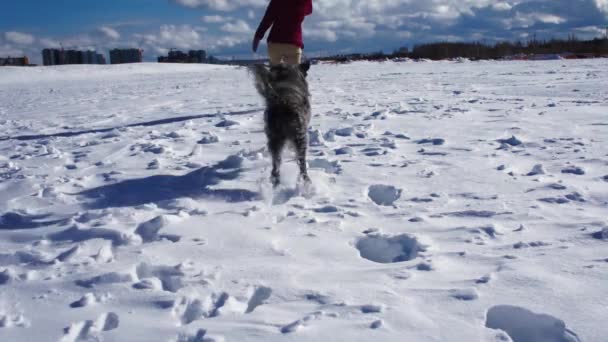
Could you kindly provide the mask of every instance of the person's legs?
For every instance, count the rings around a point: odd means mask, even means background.
[[[302,49],[295,45],[278,43],[268,43],[268,52],[270,60],[270,65],[276,65],[282,63],[293,65],[300,64],[302,55]]]

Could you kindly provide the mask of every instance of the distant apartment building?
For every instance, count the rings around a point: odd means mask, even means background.
[[[28,57],[24,56],[22,57],[8,57],[4,58],[0,57],[0,66],[26,66],[30,65]]]
[[[207,59],[206,51],[204,50],[190,50],[188,54],[190,59],[192,63],[204,63]]]
[[[81,51],[75,50],[67,50],[65,51],[64,60],[64,64],[83,64],[83,54]]]
[[[143,50],[137,49],[131,48],[133,49],[116,49],[110,50],[110,60],[111,64],[139,63],[143,62]]]
[[[162,56],[158,57],[158,62],[161,63],[208,63],[208,58],[205,50],[190,50],[187,54],[179,50],[170,50],[167,56]]]
[[[91,50],[86,51],[55,49],[44,49],[42,52],[43,62],[44,66],[71,64],[106,64],[106,60],[103,55]]]
[[[64,55],[62,50],[56,49],[45,49],[42,51],[43,61],[43,65],[47,66],[64,64]]]

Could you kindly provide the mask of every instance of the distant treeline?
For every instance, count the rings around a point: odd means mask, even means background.
[[[411,52],[403,46],[389,55],[381,51],[367,54],[358,54],[342,55],[320,58],[320,60],[343,62],[355,60],[382,60],[398,58],[427,59],[436,60],[462,58],[476,60],[514,58],[525,58],[542,55],[567,55],[566,58],[577,58],[608,57],[608,39],[579,40],[574,37],[565,40],[555,39],[543,41],[534,40],[527,42],[501,42],[493,44],[487,44],[479,42],[468,43],[464,42],[440,42],[416,45]]]
[[[485,59],[498,59],[510,56],[523,55],[538,55],[570,53],[576,55],[592,57],[608,56],[608,39],[596,39],[584,41],[572,38],[567,40],[562,40],[554,39],[546,41],[531,41],[526,43],[518,42],[502,42],[491,45],[478,42],[472,43],[455,43],[445,42],[417,45],[413,49],[409,56],[411,58],[423,58],[435,60],[454,58]]]

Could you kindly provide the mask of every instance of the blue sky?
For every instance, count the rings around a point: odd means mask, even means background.
[[[250,50],[250,41],[269,0],[20,0],[2,2],[0,14],[0,56],[26,54],[35,62],[40,62],[41,48],[58,46],[95,49],[107,54],[107,50],[114,47],[138,47],[144,49],[146,59],[150,60],[172,48],[187,49],[205,49],[217,56],[247,58],[256,57]],[[582,38],[601,37],[608,23],[608,0],[508,0],[500,1],[478,0],[313,0],[314,12],[304,23],[304,35],[307,55],[362,51],[391,51],[400,46],[433,41],[471,41],[528,40],[534,33],[539,38],[564,37],[573,33]]]

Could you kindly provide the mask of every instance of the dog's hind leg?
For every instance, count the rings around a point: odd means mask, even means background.
[[[300,177],[304,182],[309,183],[310,179],[307,171],[307,167],[306,158],[308,141],[306,131],[302,134],[298,134],[294,142],[296,148],[297,160],[300,171]]]
[[[271,154],[272,160],[271,182],[275,188],[280,184],[280,168],[282,160],[282,151],[285,144],[285,139],[279,138],[272,138],[274,139],[269,139],[268,143],[268,147]]]

